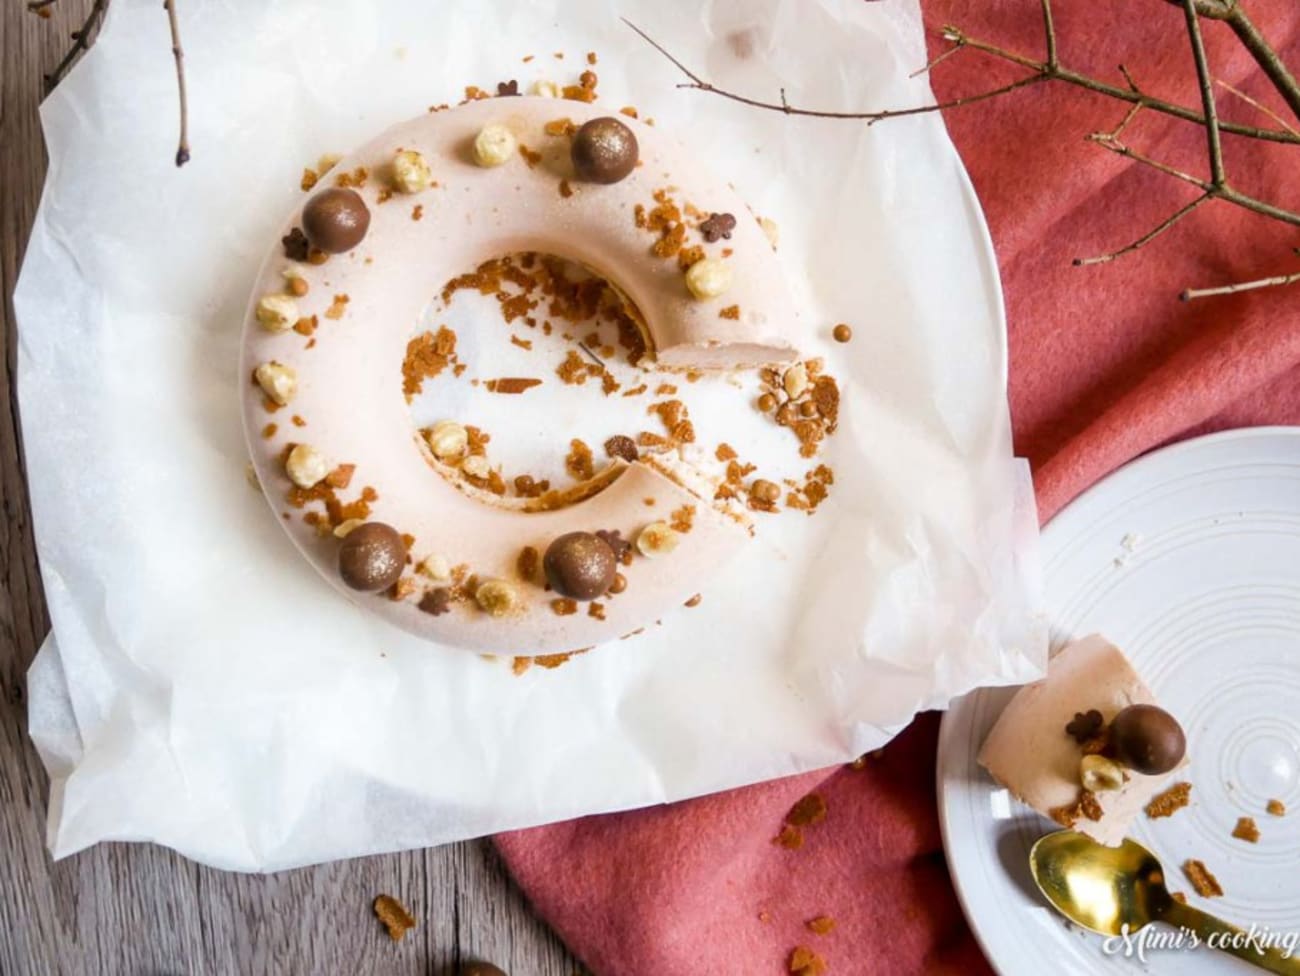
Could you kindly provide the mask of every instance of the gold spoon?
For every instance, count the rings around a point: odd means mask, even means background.
[[[1174,899],[1165,885],[1165,874],[1157,858],[1138,843],[1127,839],[1117,848],[1106,847],[1075,831],[1063,830],[1041,837],[1030,851],[1030,866],[1037,886],[1054,907],[1072,921],[1092,931],[1111,936],[1132,935],[1155,920],[1191,931],[1201,940],[1270,972],[1300,976],[1300,959],[1285,957],[1279,948],[1249,943],[1244,930]]]

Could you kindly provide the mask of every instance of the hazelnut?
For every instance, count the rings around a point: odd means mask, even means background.
[[[627,587],[627,578],[620,573],[615,573],[614,578],[608,590],[608,594],[618,594],[624,592]]]
[[[780,235],[779,227],[775,221],[767,217],[759,217],[758,222],[762,231],[768,239],[774,250],[778,247]]]
[[[308,293],[309,289],[308,283],[297,267],[290,267],[282,270],[282,275],[285,280],[287,289],[293,297],[303,297]]]
[[[489,123],[479,132],[474,141],[473,151],[476,163],[483,167],[493,167],[501,165],[508,161],[517,151],[517,141],[513,133],[503,125],[496,123]]]
[[[643,528],[636,539],[636,547],[642,555],[649,557],[670,553],[675,549],[680,541],[680,535],[665,522],[659,521],[651,523]]]
[[[461,457],[468,448],[468,433],[465,427],[453,420],[441,420],[426,432],[426,440],[434,456],[440,460],[446,461]]]
[[[490,466],[486,458],[481,455],[474,455],[465,459],[461,465],[461,472],[468,477],[480,480],[488,478],[490,474]]]
[[[554,82],[547,80],[538,80],[532,86],[531,93],[538,96],[550,98],[560,98],[562,93],[560,86]]]
[[[410,194],[421,192],[430,186],[432,175],[430,166],[422,154],[413,150],[401,150],[395,154],[392,165],[394,186],[403,193]]]
[[[730,287],[732,280],[732,272],[730,266],[722,260],[710,258],[704,258],[692,264],[686,271],[685,278],[688,289],[695,298],[703,300],[720,296]]]
[[[808,418],[817,415],[818,409],[816,402],[811,400],[806,400],[799,404],[799,412],[801,416]]]
[[[297,377],[294,369],[273,360],[256,366],[254,377],[266,396],[280,406],[286,406],[297,392]]]
[[[783,386],[788,396],[794,399],[802,395],[808,388],[809,383],[806,365],[802,363],[797,363],[785,372],[783,380]]]
[[[764,393],[757,399],[757,407],[761,412],[768,413],[777,408],[777,398],[771,393]]]
[[[295,485],[305,489],[312,487],[324,479],[329,473],[330,467],[321,453],[308,444],[296,444],[290,452],[285,463],[286,474]]]
[[[365,523],[363,519],[353,518],[345,520],[333,529],[333,535],[337,538],[343,539],[354,530]]]
[[[832,333],[834,340],[840,343],[846,343],[850,341],[852,337],[852,329],[848,324],[840,323],[833,328]]]
[[[1090,754],[1082,757],[1080,768],[1080,778],[1083,788],[1094,793],[1119,790],[1124,785],[1125,775],[1122,765],[1100,754]]]
[[[779,425],[786,426],[792,425],[797,420],[797,410],[795,404],[787,402],[780,406],[776,414],[776,420]]]
[[[521,610],[521,599],[515,586],[507,580],[499,579],[489,579],[480,583],[475,593],[475,598],[480,607],[492,617],[503,617]]]
[[[296,302],[290,295],[276,294],[263,295],[256,306],[256,317],[259,323],[270,332],[278,333],[286,331],[299,319],[299,310]]]
[[[417,572],[435,581],[444,581],[451,578],[451,570],[447,559],[439,554],[434,553],[425,557],[416,567]]]

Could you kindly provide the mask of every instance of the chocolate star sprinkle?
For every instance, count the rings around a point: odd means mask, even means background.
[[[417,606],[422,611],[436,616],[450,611],[450,590],[445,588],[439,588],[426,593]]]
[[[294,227],[289,234],[282,238],[285,257],[291,260],[300,261],[307,261],[310,247],[308,239],[302,229],[298,227]]]
[[[731,213],[712,213],[706,220],[701,223],[699,229],[707,243],[714,243],[720,239],[731,239],[731,231],[736,227],[736,219]]]
[[[507,82],[499,82],[497,85],[497,93],[498,97],[505,96],[519,96],[518,84],[517,80],[511,80]]]
[[[1081,744],[1096,736],[1101,730],[1104,724],[1103,715],[1097,710],[1093,709],[1085,713],[1075,713],[1074,719],[1067,725],[1065,731],[1075,739],[1077,743]]]
[[[621,563],[626,563],[627,558],[630,554],[632,545],[630,541],[622,539],[619,530],[598,530],[595,535],[607,544],[613,550],[616,560]]]

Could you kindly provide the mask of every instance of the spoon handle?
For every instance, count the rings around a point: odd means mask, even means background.
[[[1286,957],[1283,950],[1273,945],[1264,946],[1249,940],[1250,933],[1230,923],[1192,907],[1173,901],[1161,915],[1161,920],[1170,925],[1185,928],[1195,933],[1202,941],[1267,971],[1285,976],[1300,976],[1300,959],[1294,955]]]

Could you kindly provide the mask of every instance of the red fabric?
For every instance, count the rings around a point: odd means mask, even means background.
[[[947,123],[977,187],[996,244],[1007,300],[1011,354],[1010,392],[1017,449],[1033,463],[1043,519],[1118,465],[1163,442],[1215,429],[1262,423],[1300,423],[1300,286],[1180,304],[1182,289],[1300,270],[1290,248],[1300,244],[1300,232],[1217,201],[1207,204],[1145,249],[1103,266],[1075,268],[1071,259],[1114,250],[1141,235],[1196,195],[1195,189],[1106,152],[1083,138],[1120,122],[1124,105],[1053,81],[947,114]],[[943,863],[932,782],[937,717],[927,714],[865,770],[815,773],[657,809],[588,819],[503,836],[497,840],[515,877],[541,913],[599,976],[751,976],[783,973],[790,949],[804,943],[825,957],[833,974],[975,974],[989,972],[960,914]],[[1123,60],[1143,88],[1169,100],[1198,104],[1182,11],[1159,0],[1057,0],[1056,19],[1063,61],[1075,69],[1119,82],[1116,64]],[[1044,43],[1034,0],[926,0],[927,24],[958,24],[971,35],[1038,56]],[[1230,136],[1223,137],[1229,178],[1240,189],[1300,210],[1299,147],[1271,146]],[[1135,148],[1190,172],[1207,173],[1204,130],[1145,110],[1124,135]],[[1204,24],[1215,76],[1277,107],[1279,102],[1223,24]],[[1015,74],[992,59],[967,50],[936,68],[933,84],[941,100],[998,85]],[[770,843],[791,803],[815,787],[826,797],[829,813],[796,852]],[[1300,66],[1300,12],[1293,3],[1249,3],[1261,28],[1292,65]],[[1220,87],[1222,115],[1258,126],[1274,123]],[[839,923],[827,937],[807,933],[802,923],[824,913]]]

